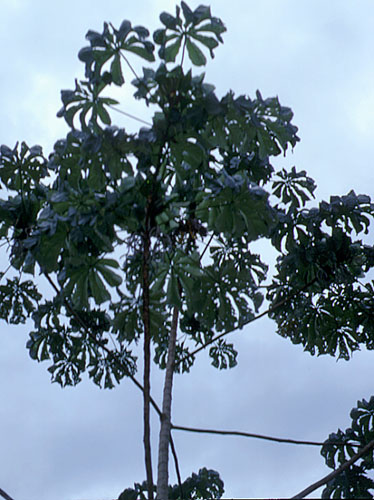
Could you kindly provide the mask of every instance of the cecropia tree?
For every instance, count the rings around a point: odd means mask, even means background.
[[[0,167],[1,188],[8,190],[8,198],[0,201],[0,236],[8,246],[8,257],[14,273],[0,287],[0,317],[11,323],[21,323],[31,316],[35,324],[27,343],[31,358],[47,362],[53,380],[64,386],[78,383],[84,371],[98,385],[108,388],[128,377],[144,392],[144,441],[146,481],[124,491],[119,499],[154,498],[155,493],[150,438],[150,409],[153,405],[160,417],[157,481],[157,498],[221,498],[224,485],[217,472],[204,468],[184,481],[173,487],[168,487],[169,447],[178,463],[171,435],[171,420],[173,373],[190,371],[198,351],[207,348],[214,367],[221,369],[235,367],[237,352],[224,336],[266,314],[275,320],[279,334],[302,346],[312,354],[330,354],[346,359],[362,344],[371,349],[374,345],[374,286],[365,277],[374,264],[374,250],[355,235],[367,232],[374,208],[368,196],[353,193],[311,206],[315,183],[304,171],[275,169],[271,159],[296,146],[299,140],[291,109],[280,104],[278,98],[236,96],[232,90],[220,98],[198,69],[207,63],[206,51],[213,57],[226,28],[204,5],[192,11],[184,1],[174,14],[160,14],[161,27],[153,33],[126,20],[117,28],[105,22],[102,33],[90,30],[86,36],[89,44],[78,53],[85,66],[85,80],[76,81],[74,90],[62,90],[62,107],[58,114],[71,128],[65,139],[58,140],[47,159],[39,146],[1,146]],[[131,84],[135,91],[134,96],[153,111],[152,121],[134,134],[112,124],[112,115],[120,103],[110,95],[111,88]],[[265,287],[268,266],[253,250],[254,241],[267,238],[278,253],[276,273]],[[151,363],[166,371],[161,410],[150,395]],[[360,434],[359,445],[364,447],[373,437],[373,419],[362,415],[373,411],[373,401],[354,414],[356,426],[367,425],[368,434]],[[136,380],[137,362],[133,349],[140,340],[143,344],[143,383]],[[34,274],[39,274],[51,284],[51,294],[42,298]],[[330,467],[333,462],[334,437],[322,451]],[[136,67],[135,55],[149,63],[140,70]],[[355,471],[355,482],[361,480],[363,470]],[[338,444],[353,437],[338,435]],[[340,491],[340,482],[328,489]],[[268,306],[263,305],[265,289]]]

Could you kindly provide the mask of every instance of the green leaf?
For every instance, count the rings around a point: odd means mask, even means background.
[[[131,22],[127,20],[124,20],[121,24],[119,29],[117,37],[119,41],[124,41],[129,33],[130,33],[132,26],[131,27]]]
[[[211,50],[215,48],[219,45],[217,41],[212,37],[208,37],[200,34],[195,30],[191,30],[189,34],[191,34],[189,35],[203,44],[208,48]]]
[[[206,58],[202,52],[197,45],[188,38],[186,40],[186,45],[188,53],[192,63],[197,66],[201,66],[206,65],[207,60],[206,59]]]
[[[192,11],[188,5],[183,1],[182,0],[181,5],[182,9],[186,22],[187,25],[193,23],[194,19],[194,15]]]
[[[174,271],[172,271],[170,276],[169,279],[167,290],[167,302],[172,306],[174,306],[180,308],[181,306],[181,297],[180,297],[178,281],[177,276],[176,276]]]
[[[182,37],[178,37],[176,41],[176,42],[173,43],[167,46],[164,51],[164,60],[167,62],[174,62],[177,55],[180,49]]]
[[[111,68],[110,69],[113,80],[114,83],[119,86],[123,85],[124,81],[125,81],[122,72],[121,64],[120,59],[120,55],[116,54],[111,64]]]
[[[74,292],[72,296],[72,300],[75,305],[80,309],[87,307],[88,303],[88,272],[84,270],[80,275],[76,282],[72,282],[75,287]]]
[[[177,30],[178,29],[178,25],[180,25],[180,22],[178,22],[177,18],[174,17],[168,13],[164,12],[163,11],[160,15],[160,19],[162,23],[166,26],[166,28],[173,30]]]
[[[197,30],[200,32],[204,31],[213,32],[218,40],[222,43],[223,43],[223,39],[220,35],[226,31],[226,28],[220,19],[214,18],[212,18],[211,22],[198,27]]]
[[[102,275],[105,280],[109,285],[113,287],[117,287],[121,285],[122,283],[122,278],[110,269],[104,265],[97,265],[96,268]]]
[[[99,117],[104,124],[109,125],[111,124],[111,120],[110,116],[108,112],[105,108],[102,103],[99,103],[97,106],[97,112]]]
[[[111,297],[97,273],[94,269],[91,269],[88,274],[88,280],[90,287],[92,295],[94,297],[96,304],[100,304],[110,299]]]
[[[131,45],[126,45],[125,50],[132,52],[136,54],[142,58],[150,62],[156,61],[153,52],[141,46]]]
[[[195,9],[194,13],[193,13],[196,20],[196,24],[206,19],[212,19],[210,7],[208,6],[200,5]]]

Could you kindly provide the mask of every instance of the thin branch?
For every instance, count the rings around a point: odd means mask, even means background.
[[[202,253],[199,259],[201,263],[201,261],[205,253],[209,247],[212,240],[214,236],[214,233],[212,233],[212,234]]]
[[[139,79],[139,77],[136,72],[132,65],[131,65],[129,61],[120,50],[119,54],[125,61],[129,67],[136,79]]]
[[[189,432],[209,434],[238,436],[259,439],[276,442],[294,444],[301,445],[322,446],[326,443],[323,442],[319,442],[302,440],[298,440],[286,438],[281,438],[258,434],[239,431],[232,431],[218,430],[197,428],[175,425],[171,424],[172,429],[185,431]],[[359,447],[359,445],[354,445],[346,443],[333,443],[337,445],[348,446],[352,446]]]
[[[303,291],[313,284],[317,280],[315,278],[299,290],[294,292],[290,295],[261,313],[257,315],[242,323],[239,327],[237,326],[225,332],[216,336],[190,353],[186,355],[179,360],[178,364],[182,363],[184,360],[188,359],[218,340],[223,337],[257,320],[269,314],[289,301],[293,297],[297,294]]]
[[[0,488],[0,496],[1,496],[6,500],[13,500],[5,491]]]
[[[170,445],[174,460],[179,489],[181,497],[181,500],[183,500],[184,496],[183,495],[183,491],[181,477],[180,473],[179,464],[173,439],[171,433],[170,436]]]
[[[339,475],[345,470],[347,469],[353,464],[360,458],[368,453],[374,446],[374,440],[372,440],[363,448],[349,460],[342,465],[337,469],[331,473],[311,485],[296,495],[290,498],[295,499],[301,499],[303,498],[317,489],[330,481]]]
[[[12,263],[10,264],[9,265],[4,272],[1,273],[1,278],[5,276],[5,275],[12,266]]]
[[[182,54],[180,66],[182,67],[183,65],[185,53],[186,44],[187,38],[186,34],[184,34],[184,39],[182,51]]]
[[[151,123],[146,121],[131,114],[121,110],[115,107],[114,105],[108,104],[108,108],[109,107],[117,112],[133,119],[144,124],[149,125],[147,126],[152,126],[152,124]]]

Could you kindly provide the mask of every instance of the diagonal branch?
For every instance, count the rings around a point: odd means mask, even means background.
[[[123,115],[133,119],[149,126],[153,126],[152,125],[151,123],[146,121],[120,109],[113,105],[108,104],[108,107]]]
[[[315,277],[314,279],[299,290],[295,291],[280,301],[261,313],[257,315],[242,323],[239,328],[242,328],[247,325],[273,312],[293,298],[297,294],[304,291],[310,286],[315,283],[316,279]],[[238,330],[238,326],[235,327],[216,336],[190,353],[187,354],[178,361],[178,365],[179,364],[195,355],[199,352],[218,340],[223,337],[237,330]]]
[[[291,498],[294,499],[299,499],[303,498],[317,489],[330,481],[339,475],[353,464],[360,458],[368,453],[372,449],[374,448],[374,440],[372,440],[363,448],[349,460],[343,464],[337,469],[331,473],[311,485],[302,491]]]
[[[5,491],[0,488],[0,496],[4,498],[6,500],[13,500]]]

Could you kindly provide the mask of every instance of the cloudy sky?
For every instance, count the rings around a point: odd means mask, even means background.
[[[374,196],[374,172],[372,156],[374,121],[374,2],[370,0],[260,0],[211,0],[213,14],[222,18],[228,28],[224,45],[217,50],[215,59],[208,64],[207,80],[215,84],[220,96],[229,89],[252,96],[258,88],[264,97],[278,95],[282,104],[293,107],[301,141],[282,163],[304,169],[316,180],[318,201],[333,194],[345,194],[351,189]],[[101,390],[85,379],[78,387],[63,389],[51,382],[46,367],[31,360],[25,347],[30,325],[15,326],[0,324],[0,486],[17,500],[113,500],[124,488],[144,479],[142,439],[142,394],[126,380],[112,391]],[[329,433],[349,425],[349,412],[359,399],[373,395],[373,352],[358,352],[349,363],[327,357],[315,358],[276,334],[274,324],[265,318],[230,336],[239,351],[239,365],[229,372],[219,372],[210,366],[206,355],[201,353],[191,374],[175,377],[173,423],[182,425],[237,430],[297,439],[324,441]],[[66,136],[67,128],[55,115],[60,106],[60,89],[73,88],[74,78],[82,76],[82,66],[75,55],[85,43],[84,37],[88,29],[101,30],[104,19],[118,26],[124,18],[155,30],[161,10],[174,11],[175,1],[157,0],[65,0],[61,3],[42,0],[0,0],[1,13],[0,24],[0,143],[12,146],[19,140],[42,145],[48,155],[56,139]],[[218,470],[225,482],[225,497],[289,497],[329,472],[317,448],[279,444],[242,438],[186,434],[175,430],[174,436],[183,477],[204,466]],[[131,100],[131,90],[122,95],[122,108],[146,119],[148,111]],[[154,369],[152,385],[153,395],[160,402],[162,375]],[[119,115],[117,122],[135,131],[137,124]],[[154,464],[159,423],[153,418]],[[196,7],[200,2],[190,0],[189,6]],[[40,287],[47,291],[47,285],[41,282]],[[8,266],[4,260],[0,271]]]

